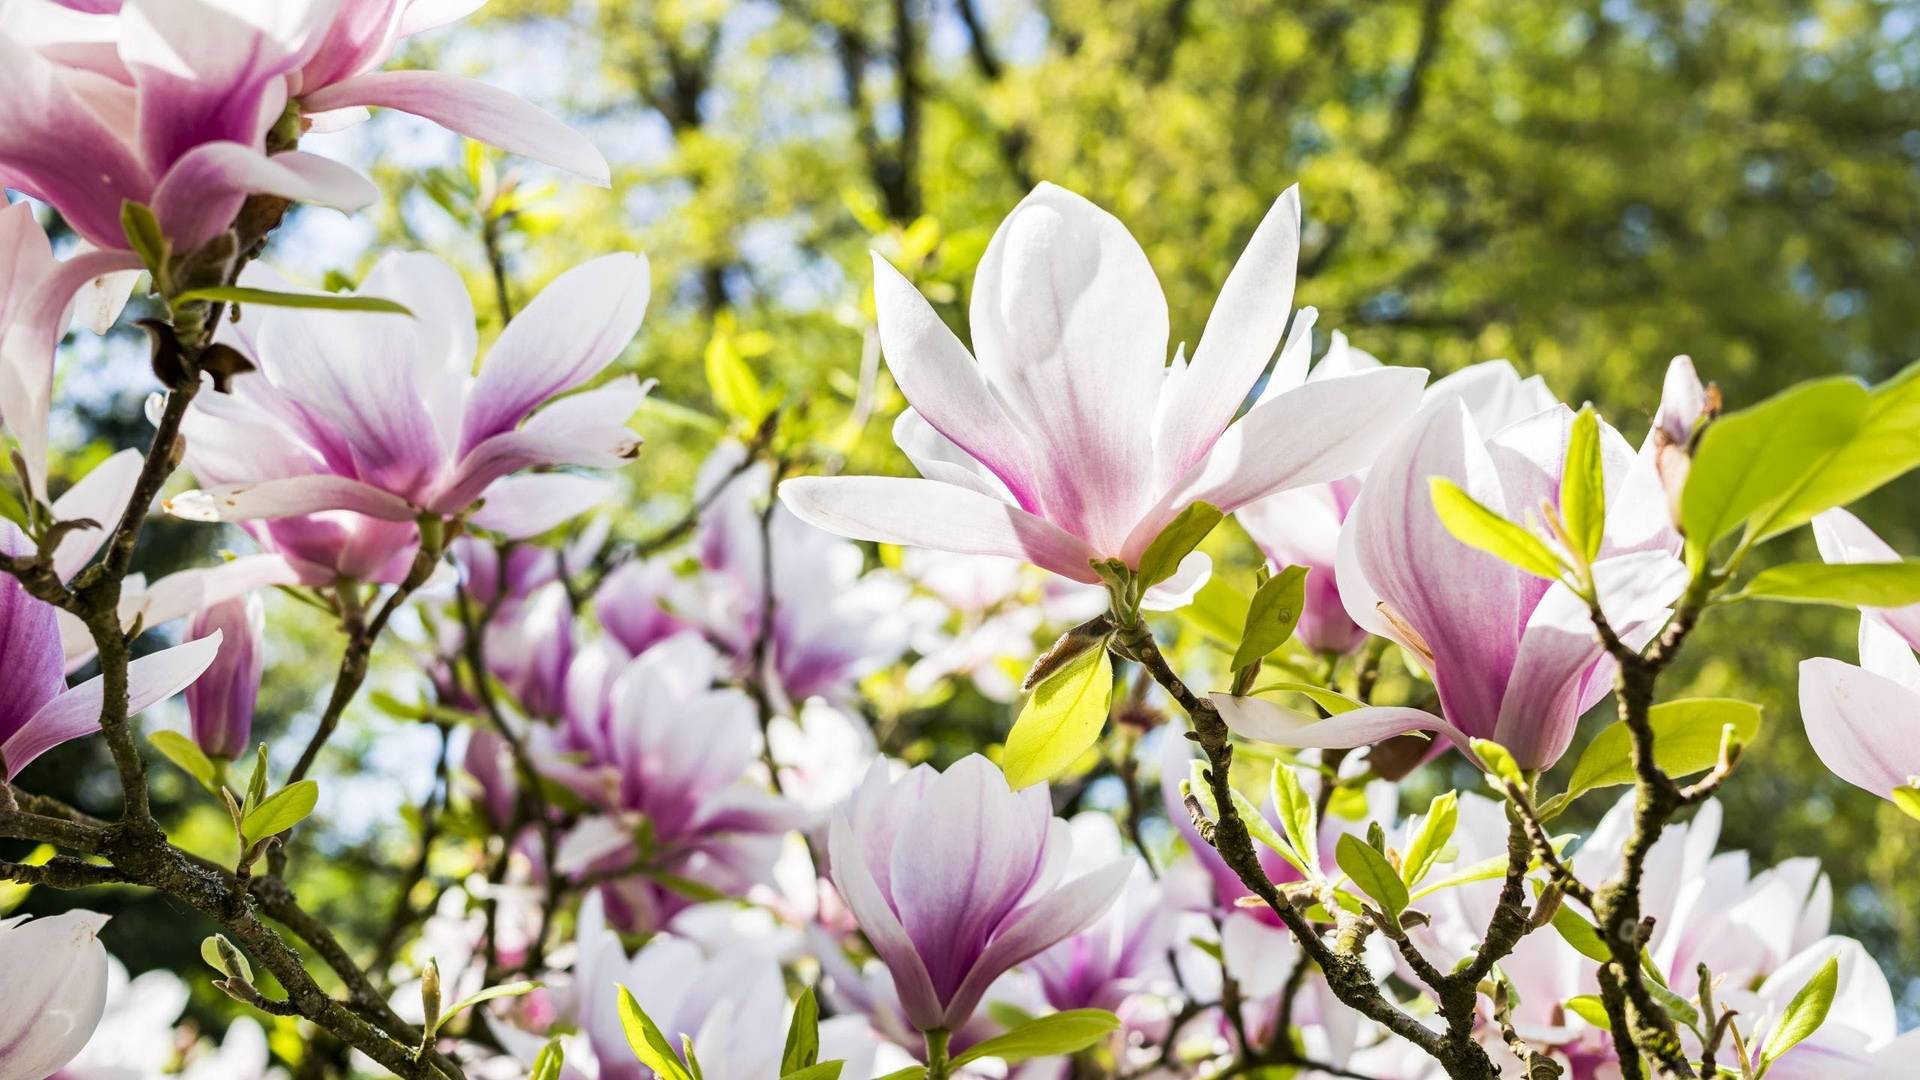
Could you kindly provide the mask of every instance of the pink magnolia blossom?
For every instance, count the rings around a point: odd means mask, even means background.
[[[561,274],[508,324],[474,375],[476,336],[472,304],[455,270],[433,255],[388,255],[369,274],[360,294],[395,299],[414,315],[263,309],[232,340],[260,369],[235,378],[232,395],[201,394],[184,423],[188,467],[209,488],[180,495],[168,504],[174,514],[196,520],[261,522],[254,534],[273,549],[351,576],[388,580],[418,542],[413,523],[418,516],[472,513],[475,524],[525,537],[578,513],[601,491],[566,473],[513,478],[510,474],[535,465],[615,466],[636,454],[639,440],[625,425],[647,389],[631,375],[558,399],[599,373],[635,335],[647,304],[647,263],[639,256],[613,254]]]
[[[1131,867],[1125,859],[1061,883],[1051,862],[1068,839],[1055,825],[1045,784],[1012,793],[998,767],[973,754],[940,773],[925,764],[892,781],[878,762],[858,791],[834,816],[829,831],[830,877],[891,974],[905,1013],[919,1030],[962,1028],[990,985],[1004,972],[1089,926],[1119,896]]]
[[[1352,747],[1411,731],[1430,731],[1463,746],[1470,737],[1489,738],[1507,747],[1524,769],[1549,767],[1567,748],[1579,717],[1609,691],[1613,666],[1592,628],[1586,604],[1566,585],[1533,576],[1453,538],[1431,506],[1429,477],[1448,477],[1494,511],[1519,520],[1546,502],[1557,506],[1573,411],[1559,405],[1490,431],[1481,428],[1464,393],[1436,394],[1372,468],[1342,531],[1336,563],[1343,603],[1356,624],[1397,643],[1433,677],[1442,709],[1438,716],[1413,708],[1367,706],[1321,721],[1264,699],[1214,695],[1227,723],[1245,737],[1292,746]],[[1605,537],[1594,569],[1603,608],[1624,639],[1642,641],[1652,634],[1684,584],[1684,572],[1654,473],[1611,427],[1600,425],[1608,507]]]
[[[8,974],[0,983],[0,1080],[42,1080],[72,1060],[88,1042],[104,1011],[108,984],[108,955],[96,936],[108,917],[87,911],[71,911],[60,915],[37,918],[21,917],[0,921],[0,965]]]
[[[196,640],[216,635],[220,645],[211,666],[184,692],[195,743],[210,757],[229,760],[241,758],[249,748],[255,704],[259,693],[265,656],[265,607],[257,592],[203,608],[189,623],[188,638]]]
[[[1233,418],[1273,356],[1289,316],[1298,244],[1299,204],[1292,189],[1276,202],[1229,277],[1189,365],[1178,357],[1167,366],[1167,305],[1145,254],[1120,222],[1078,195],[1043,183],[1002,222],[979,264],[971,300],[972,356],[904,277],[877,259],[875,289],[882,348],[895,379],[912,406],[895,425],[895,440],[923,477],[801,477],[782,484],[781,497],[803,520],[844,536],[966,553],[1013,556],[1081,582],[1096,582],[1088,560],[1118,558],[1135,567],[1148,544],[1188,505],[1203,500],[1229,512],[1272,492],[1340,478],[1365,465],[1416,403],[1425,372],[1397,367],[1306,383],[1304,358],[1283,357],[1256,403],[1237,423]],[[1196,588],[1207,572],[1204,556],[1195,556],[1163,589],[1168,596]]]
[[[1162,889],[1142,862],[1132,858],[1133,869],[1116,903],[1089,927],[1032,958],[1025,966],[1036,975],[1048,1004],[1059,1010],[1090,1008],[1119,1011],[1130,996],[1155,990],[1169,975],[1165,956],[1174,939],[1174,914],[1165,905]],[[1127,854],[1111,815],[1090,811],[1071,820],[1074,844],[1072,872],[1094,870]]]
[[[1914,652],[1920,645],[1920,605],[1891,609],[1863,608],[1859,631],[1859,666],[1822,656],[1800,662],[1799,701],[1807,737],[1824,765],[1842,779],[1886,799],[1920,775],[1920,663]],[[1829,563],[1897,562],[1899,555],[1850,512],[1835,509],[1817,516],[1812,523],[1821,555]]]

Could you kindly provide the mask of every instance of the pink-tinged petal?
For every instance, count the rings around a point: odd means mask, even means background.
[[[98,527],[72,530],[64,537],[53,553],[54,570],[62,580],[68,580],[90,561],[126,509],[144,465],[144,458],[138,450],[128,449],[115,454],[97,466],[52,503],[51,509],[56,522],[88,519],[98,522]]]
[[[113,327],[131,297],[131,293],[144,271],[140,269],[128,269],[99,276],[84,285],[74,298],[72,320],[74,325],[85,327],[95,334],[104,335]]]
[[[9,780],[44,752],[55,746],[98,730],[103,698],[102,678],[97,676],[58,695],[40,709],[0,747],[0,754],[5,757]],[[222,635],[216,634],[132,660],[128,666],[128,716],[133,715],[181,691],[213,663]]]
[[[57,1073],[87,1045],[104,1013],[109,981],[108,955],[97,936],[109,917],[89,911],[75,910],[52,916],[0,922],[0,969],[8,973],[0,988],[0,1080],[37,1080]]]
[[[937,995],[947,999],[958,989],[993,929],[1020,904],[1040,867],[1050,807],[1042,803],[1036,815],[1026,814],[1027,805],[1013,798],[1003,774],[983,758],[972,754],[946,769],[932,784],[923,800],[909,809],[899,831],[913,842],[894,844],[890,853],[889,890],[895,911],[928,971]]]
[[[1867,563],[1900,561],[1900,554],[1849,511],[1835,508],[1815,516],[1812,521],[1817,546],[1823,560],[1829,563]],[[1906,607],[1862,609],[1864,614],[1879,621],[1902,637],[1911,648],[1920,649],[1920,604]]]
[[[62,6],[78,12],[93,14],[111,14],[116,13],[120,10],[123,0],[51,0]]]
[[[1298,256],[1301,210],[1297,186],[1288,188],[1270,208],[1224,282],[1187,369],[1169,375],[1159,397],[1155,444],[1158,475],[1164,485],[1185,474],[1226,428],[1274,354],[1291,312]],[[1270,380],[1295,386],[1305,375],[1304,357],[1297,371],[1275,372]]]
[[[351,168],[317,155],[296,151],[269,156],[237,142],[204,143],[188,152],[166,173],[153,192],[152,208],[163,230],[178,250],[193,250],[228,228],[247,195],[266,194],[351,212],[377,199],[378,191],[369,180]]]
[[[1136,560],[1165,524],[1194,501],[1205,501],[1228,513],[1275,492],[1340,479],[1368,465],[1417,407],[1426,372],[1415,368],[1383,368],[1351,376],[1306,383],[1256,407],[1225,431],[1205,459],[1194,467],[1141,521],[1126,542],[1125,558]]]
[[[1020,559],[1074,580],[1093,584],[1099,580],[1087,564],[1098,555],[1086,542],[1031,514],[972,490],[923,479],[866,476],[858,477],[800,477],[782,483],[779,498],[797,517],[818,528],[855,539],[907,545],[965,554],[1006,556]]]
[[[1808,741],[1827,768],[1846,781],[1884,798],[1920,773],[1920,695],[1892,680],[1831,658],[1805,659],[1800,665],[1799,700]]]
[[[129,0],[121,12],[120,53],[139,91],[139,139],[145,159],[163,169],[202,144],[224,141],[255,145],[285,105],[284,79],[305,60],[305,51],[318,44],[317,30],[333,13],[330,4],[261,4],[248,0]]]
[[[140,265],[138,258],[125,251],[88,251],[58,264],[13,312],[11,322],[0,339],[0,415],[19,444],[35,491],[44,497],[46,486],[47,419],[50,407],[54,352],[65,331],[74,295],[102,276]]]
[[[1324,718],[1294,710],[1263,698],[1233,696],[1224,692],[1210,695],[1224,722],[1235,733],[1255,741],[1296,748],[1351,748],[1369,745],[1397,735],[1417,731],[1430,732],[1450,740],[1464,751],[1467,747],[1467,737],[1440,717],[1418,709],[1380,706],[1364,707]]]
[[[328,475],[312,475],[250,483],[226,485],[184,493],[166,502],[165,508],[175,516],[194,521],[234,521],[267,520],[302,516],[330,510],[349,510],[386,521],[401,522],[413,520],[419,511],[403,498],[351,478]]]
[[[623,376],[593,389],[565,397],[543,408],[518,429],[489,437],[464,456],[444,490],[430,501],[432,508],[450,514],[464,509],[498,478],[519,469],[541,465],[609,468],[621,465],[638,454],[642,439],[625,425],[653,385],[652,379],[643,383],[634,376]]]
[[[549,113],[511,93],[477,81],[435,71],[371,71],[303,96],[302,109],[320,113],[348,106],[381,106],[420,116],[480,142],[560,168],[601,187],[610,186],[610,172],[604,156],[585,137]]]
[[[464,18],[484,5],[487,0],[411,0],[405,5],[405,10],[400,20],[396,36],[403,38],[443,26]]]
[[[1866,670],[1892,680],[1920,695],[1920,660],[1902,635],[1873,616],[1861,618],[1858,638],[1860,666]]]
[[[944,1026],[957,1030],[969,1020],[990,986],[1006,971],[1087,928],[1109,909],[1123,891],[1132,869],[1132,859],[1122,859],[1061,885],[1029,905],[1015,916],[1015,921],[988,945],[957,992],[950,998],[945,1009]]]
[[[1004,410],[977,363],[926,300],[898,271],[877,254],[873,255],[875,300],[883,358],[919,421],[960,453],[940,452],[938,456],[964,468],[963,461],[970,458],[1008,490],[1024,509],[1035,510],[1040,502],[1034,474],[1034,452],[1025,433]],[[921,438],[899,444],[910,456],[931,441]],[[948,479],[923,470],[928,479]],[[896,425],[895,436],[899,442],[904,430]]]
[[[54,63],[8,34],[0,33],[0,70],[7,71],[7,93],[0,95],[0,173],[8,186],[52,204],[85,239],[104,248],[125,246],[119,218],[123,199],[144,197],[155,180],[112,121],[95,112],[78,88],[87,84],[86,74]]]
[[[265,587],[330,584],[334,575],[326,568],[276,553],[267,553],[241,557],[211,566],[180,571],[162,578],[146,589],[136,613],[146,628],[156,627],[205,607],[221,603]],[[122,612],[123,622],[129,621],[129,613]]]
[[[499,532],[511,539],[522,539],[543,533],[613,500],[617,488],[607,480],[567,473],[534,473],[501,478],[483,492],[484,505],[468,519],[474,525]]]
[[[1211,560],[1205,553],[1194,551],[1185,556],[1173,574],[1169,578],[1146,590],[1141,599],[1141,607],[1146,610],[1159,611],[1175,611],[1191,602],[1210,577]]]
[[[643,256],[622,253],[604,256],[572,268],[551,283],[509,323],[491,349],[473,385],[462,425],[460,453],[465,454],[488,438],[514,429],[529,413],[554,396],[576,388],[606,367],[637,334],[649,302],[649,264]]]
[[[1423,407],[1448,397],[1460,399],[1482,432],[1496,432],[1513,423],[1559,404],[1539,374],[1522,379],[1508,360],[1494,360],[1475,364],[1437,380],[1429,387]]]
[[[1591,703],[1583,700],[1587,675],[1605,656],[1585,604],[1563,584],[1555,583],[1543,596],[1530,617],[1523,633],[1497,724],[1491,737],[1511,751],[1522,769],[1548,769],[1564,753],[1576,729],[1579,717]]]
[[[363,280],[357,293],[391,299],[408,308],[415,317],[409,322],[382,321],[383,329],[406,331],[408,381],[421,402],[449,457],[458,442],[468,386],[472,379],[478,340],[473,304],[464,280],[446,260],[427,253],[405,252],[385,254]]]
[[[48,237],[35,218],[33,204],[23,200],[0,209],[0,329],[10,324],[26,297],[57,266]]]
[[[1661,399],[1642,451],[1654,445],[1657,431],[1668,445],[1685,446],[1689,441],[1694,427],[1710,406],[1708,394],[1689,356],[1681,355],[1673,358],[1665,375]]]
[[[892,975],[899,999],[911,1022],[924,1031],[943,1026],[945,1014],[925,966],[886,896],[881,892],[845,812],[836,812],[829,827],[830,877],[858,923]]]
[[[1000,501],[1017,504],[1018,500],[1007,486],[981,462],[938,431],[913,408],[907,408],[897,416],[892,433],[896,446],[905,454],[924,478],[970,489]]]
[[[1432,506],[1429,479],[1447,476],[1496,513],[1508,510],[1499,480],[1475,424],[1460,401],[1449,395],[1424,408],[1373,466],[1342,530],[1336,569],[1343,600],[1354,621],[1371,632],[1395,640],[1432,673],[1447,719],[1470,735],[1489,736],[1495,726],[1528,608],[1523,606],[1519,572],[1498,559],[1460,543],[1445,528]]]
[[[1046,518],[1108,554],[1117,553],[1146,505],[1153,465],[1152,430],[1167,357],[1168,319],[1165,299],[1143,251],[1118,219],[1071,192],[1043,182],[1000,225],[978,265],[971,305],[971,327],[976,356],[1008,417],[1025,431],[1039,458],[1035,462]],[[962,433],[947,433],[965,446]]]

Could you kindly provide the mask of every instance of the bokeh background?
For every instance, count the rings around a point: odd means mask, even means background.
[[[1298,301],[1318,307],[1320,344],[1335,327],[1385,361],[1446,370],[1505,356],[1573,403],[1590,398],[1636,443],[1647,427],[1667,359],[1684,351],[1737,407],[1804,376],[1844,372],[1878,381],[1920,356],[1920,4],[1829,0],[1528,0],[494,0],[475,18],[410,43],[412,61],[487,77],[577,121],[613,160],[613,188],[589,189],[396,114],[323,139],[379,179],[389,198],[355,218],[302,210],[268,256],[291,278],[313,284],[356,280],[383,247],[428,248],[464,267],[489,330],[563,267],[613,249],[651,256],[655,296],[640,342],[621,363],[661,382],[636,424],[649,439],[617,528],[635,536],[685,510],[693,469],[730,426],[706,375],[715,359],[745,359],[823,461],[903,472],[885,432],[902,402],[879,363],[871,326],[869,249],[911,274],[963,335],[970,273],[994,225],[1034,182],[1069,185],[1121,216],[1147,249],[1170,296],[1175,339],[1196,339],[1216,287],[1273,197],[1298,182],[1307,212]],[[1767,728],[1725,790],[1724,845],[1751,851],[1755,866],[1817,854],[1835,883],[1837,931],[1865,939],[1902,996],[1908,1026],[1920,1013],[1920,824],[1828,776],[1808,749],[1795,709],[1795,664],[1806,655],[1854,656],[1854,619],[1834,612],[1750,606],[1706,624],[1670,690],[1743,696],[1766,703]],[[365,943],[383,921],[415,843],[401,819],[433,778],[439,741],[362,702],[326,759],[325,830],[307,828],[300,894],[346,935]],[[56,445],[82,446],[67,475],[117,447],[144,443],[142,342],[126,331],[71,346]],[[297,755],[330,683],[337,647],[323,624],[280,602],[259,730]],[[201,927],[170,904],[99,891],[87,905],[119,913],[105,937],[130,967],[197,972]],[[106,813],[118,803],[109,762],[97,740],[49,754],[24,781]],[[992,702],[957,699],[919,718],[920,755],[947,758],[1003,736],[1011,716]],[[1887,489],[1858,509],[1897,547],[1920,552],[1920,484]],[[208,557],[232,538],[162,522],[142,555],[149,575]],[[223,820],[163,767],[158,788],[177,833],[217,845]],[[195,1016],[217,1027],[230,1005],[197,978]],[[25,910],[56,910],[72,900],[35,894]],[[1227,537],[1227,560],[1254,557]]]

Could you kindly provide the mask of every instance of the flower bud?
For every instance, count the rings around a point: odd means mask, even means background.
[[[246,753],[262,674],[264,655],[264,605],[256,593],[224,601],[199,610],[193,618],[187,636],[192,641],[219,630],[224,637],[212,665],[184,691],[195,741],[208,756],[230,761]]]

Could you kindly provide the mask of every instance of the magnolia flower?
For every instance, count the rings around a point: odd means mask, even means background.
[[[179,1054],[179,1036],[174,1029],[189,1001],[189,989],[180,978],[164,968],[154,969],[132,979],[119,959],[107,956],[106,989],[101,1021],[85,1047],[54,1075],[51,1080],[128,1080],[132,1078],[164,1075]]]
[[[1228,513],[1271,492],[1344,477],[1369,461],[1398,422],[1414,410],[1424,371],[1385,369],[1305,383],[1305,349],[1288,349],[1255,404],[1237,424],[1232,419],[1272,358],[1288,319],[1298,245],[1299,205],[1293,189],[1276,202],[1230,275],[1191,360],[1166,363],[1168,320],[1165,300],[1144,253],[1118,220],[1077,195],[1043,183],[1003,221],[978,265],[971,308],[972,356],[903,276],[877,258],[875,288],[882,347],[891,371],[911,406],[894,427],[895,440],[924,478],[800,477],[782,484],[781,497],[803,520],[845,536],[959,552],[1017,557],[1080,582],[1098,582],[1088,561],[1115,557],[1136,568],[1148,544],[1191,503],[1205,501]],[[1167,596],[1196,588],[1207,572],[1203,555],[1191,559],[1165,586]]]
[[[54,607],[30,596],[12,575],[0,575],[0,684],[9,690],[0,703],[0,751],[8,781],[50,748],[98,730],[103,699],[102,677],[98,676],[69,689],[65,681],[66,666]],[[209,636],[132,660],[127,667],[128,716],[180,692],[204,671],[216,655],[221,639],[217,630]],[[35,548],[12,523],[0,521],[0,553],[15,556],[30,554]]]
[[[195,520],[295,522],[262,530],[273,544],[325,566],[341,539],[342,523],[315,515],[348,511],[388,526],[374,546],[389,559],[415,542],[407,530],[421,514],[457,516],[490,499],[475,523],[528,536],[580,511],[585,492],[576,477],[520,478],[506,488],[491,488],[509,474],[536,465],[614,466],[635,455],[639,440],[624,424],[647,391],[632,375],[546,404],[587,381],[612,361],[638,330],[647,302],[647,262],[642,256],[610,255],[568,270],[541,292],[500,334],[476,376],[474,313],[464,285],[452,267],[432,255],[395,253],[380,260],[359,293],[399,301],[413,316],[280,308],[260,310],[232,340],[260,369],[234,379],[233,394],[201,394],[183,425],[189,467],[209,488],[180,495],[167,504],[175,514]],[[377,556],[354,560],[362,570],[381,561]]]
[[[96,936],[108,917],[87,911],[71,911],[60,915],[37,918],[19,917],[0,922],[0,969],[8,973],[0,983],[0,1080],[42,1080],[72,1060],[88,1042],[104,1011],[108,984],[108,955]]]
[[[1173,939],[1173,913],[1165,906],[1161,888],[1143,862],[1132,860],[1132,871],[1121,894],[1110,909],[1086,929],[1033,957],[1025,966],[1036,975],[1048,1004],[1059,1010],[1095,1008],[1116,1012],[1132,994],[1151,989],[1154,982],[1167,975],[1166,956]],[[1111,815],[1089,811],[1073,818],[1074,864],[1068,871],[1093,869],[1124,857],[1125,849]]]
[[[555,719],[563,715],[567,701],[566,681],[575,650],[574,613],[564,585],[557,581],[543,585],[508,617],[491,623],[485,629],[487,664],[530,716]]]
[[[188,637],[195,640],[212,637],[221,642],[211,666],[184,692],[194,740],[210,758],[237,760],[248,751],[255,705],[259,693],[265,652],[265,606],[256,592],[205,608],[189,622]]]
[[[652,1074],[636,1060],[622,1028],[618,1009],[620,989],[624,986],[675,1047],[686,1037],[704,1075],[712,1080],[761,1080],[778,1074],[785,1039],[787,998],[779,963],[757,941],[745,940],[709,956],[692,941],[660,934],[629,958],[616,932],[608,927],[599,896],[591,895],[582,903],[576,937],[577,958],[574,970],[575,1020],[587,1035],[598,1062],[600,1080],[639,1080]]]
[[[940,773],[924,764],[891,781],[883,762],[876,762],[860,789],[834,816],[829,831],[830,877],[891,974],[906,1016],[922,1031],[961,1028],[971,1016],[990,984],[1006,971],[1089,926],[1120,894],[1132,865],[1123,859],[1061,884],[1048,868],[1057,845],[1071,842],[1055,828],[1045,784],[1012,793],[998,767],[973,754]]]
[[[1840,778],[1885,799],[1920,776],[1920,663],[1914,652],[1920,645],[1920,604],[1897,609],[1863,608],[1859,631],[1859,667],[1826,657],[1805,659],[1800,663],[1799,701],[1807,738],[1823,763]],[[1830,563],[1898,562],[1900,556],[1857,518],[1837,508],[1816,516],[1812,523],[1822,559]]]
[[[1292,746],[1352,747],[1414,730],[1434,732],[1463,747],[1471,737],[1489,738],[1509,748],[1522,768],[1548,768],[1566,750],[1579,717],[1609,691],[1613,664],[1593,631],[1587,605],[1566,584],[1541,579],[1454,539],[1431,505],[1429,478],[1448,477],[1496,513],[1520,520],[1544,504],[1558,506],[1564,456],[1575,413],[1559,405],[1487,434],[1458,393],[1433,398],[1371,470],[1341,534],[1337,563],[1342,600],[1355,623],[1402,646],[1433,678],[1442,711],[1438,716],[1413,708],[1367,707],[1319,721],[1266,700],[1217,694],[1214,699],[1227,723],[1245,737]],[[1607,506],[1606,532],[1594,570],[1603,609],[1623,639],[1636,644],[1651,635],[1685,582],[1684,566],[1672,554],[1677,547],[1655,479],[1616,431],[1603,423],[1600,428]]]
[[[666,641],[620,667],[592,653],[570,673],[568,713],[561,730],[538,725],[529,732],[530,750],[544,773],[568,785],[604,812],[583,822],[561,843],[556,857],[562,874],[618,873],[644,854],[649,868],[698,882],[729,896],[767,879],[786,831],[804,823],[805,813],[746,779],[757,755],[760,735],[755,707],[744,691],[713,688],[720,661],[712,647],[691,633]],[[687,906],[687,897],[646,876],[615,880],[605,888],[612,916],[625,927],[653,929]],[[635,848],[636,829],[644,819],[650,841],[645,853]]]

